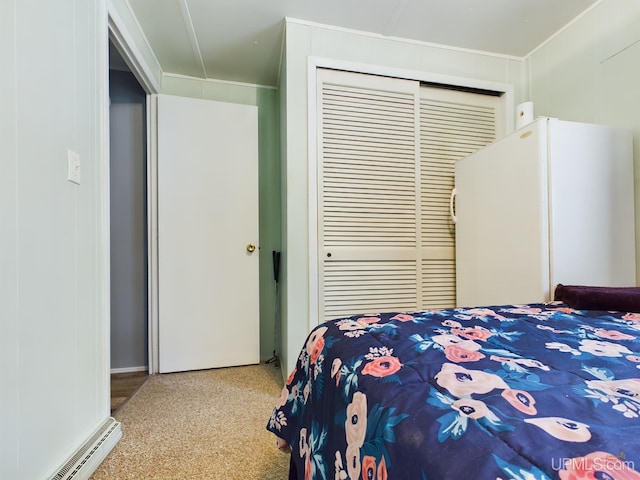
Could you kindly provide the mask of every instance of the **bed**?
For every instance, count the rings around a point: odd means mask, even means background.
[[[539,304],[511,305],[358,315],[322,323],[309,334],[266,427],[275,434],[278,446],[291,454],[290,479],[407,479],[411,480],[458,479],[640,479],[640,314],[633,304],[631,311],[580,309],[580,301],[572,300]],[[594,292],[584,289],[581,301],[593,307]]]

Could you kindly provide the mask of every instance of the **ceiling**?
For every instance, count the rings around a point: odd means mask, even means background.
[[[269,0],[127,0],[164,73],[268,86],[277,86],[285,17],[348,29],[370,32],[377,35],[402,38],[518,57],[525,56],[573,19],[600,0]]]

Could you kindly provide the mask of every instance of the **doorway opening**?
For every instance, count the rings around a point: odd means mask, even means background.
[[[148,295],[149,289],[148,272],[149,261],[148,246],[147,167],[147,94],[141,86],[114,44],[109,40],[109,72],[110,202],[110,306],[111,310],[110,329],[111,409],[112,413],[137,391],[149,374],[149,320]]]

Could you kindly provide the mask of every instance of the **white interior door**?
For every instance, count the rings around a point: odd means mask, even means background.
[[[159,368],[160,373],[259,363],[258,184],[257,107],[180,97],[160,95],[158,99],[158,170]],[[255,245],[255,251],[249,251],[248,245]]]

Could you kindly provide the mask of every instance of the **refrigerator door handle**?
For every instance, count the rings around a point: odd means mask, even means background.
[[[455,198],[457,194],[457,189],[453,188],[451,192],[449,205],[450,209],[450,213],[451,219],[454,225],[457,223],[457,215],[456,217],[454,206]]]

